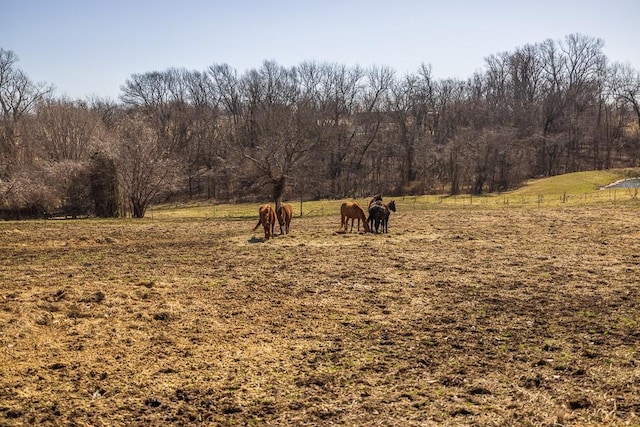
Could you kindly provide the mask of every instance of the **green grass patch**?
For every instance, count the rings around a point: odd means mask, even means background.
[[[622,179],[636,177],[640,176],[640,169],[617,169],[613,170],[577,172],[546,178],[528,181],[523,187],[509,193],[515,196],[522,196],[541,195],[550,196],[567,194],[576,195],[596,192],[605,186]]]

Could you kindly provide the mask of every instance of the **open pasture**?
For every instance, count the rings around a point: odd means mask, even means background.
[[[340,225],[339,211],[301,217],[295,204],[290,234],[264,242],[262,230],[252,232],[257,216],[257,204],[250,215],[220,219],[212,208],[182,216],[179,211],[155,211],[144,220],[104,220],[0,222],[0,425],[80,425],[101,426],[162,425],[531,425],[640,425],[640,218],[637,207],[563,207],[534,209],[468,209],[442,206],[437,209],[414,210],[409,203],[397,199],[398,211],[390,216],[389,234],[336,233]]]

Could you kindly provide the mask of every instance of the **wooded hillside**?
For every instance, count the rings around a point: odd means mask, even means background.
[[[433,78],[428,64],[409,75],[398,75],[390,66],[353,67],[332,63],[304,62],[288,69],[270,60],[242,74],[227,64],[214,64],[202,71],[176,68],[133,75],[122,84],[120,100],[76,100],[56,96],[52,86],[33,83],[18,65],[18,57],[13,51],[0,49],[0,209],[5,217],[47,216],[52,214],[143,217],[150,203],[175,199],[208,199],[227,202],[288,198],[305,199],[358,197],[371,194],[478,194],[513,189],[531,177],[551,176],[570,172],[640,166],[640,73],[628,65],[607,63],[602,40],[574,33],[559,41],[547,40],[487,56],[485,68],[466,80]]]

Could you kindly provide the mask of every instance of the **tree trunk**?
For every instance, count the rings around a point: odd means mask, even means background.
[[[146,210],[146,205],[142,202],[137,200],[133,200],[131,201],[132,205],[132,214],[133,218],[143,218],[145,214]]]
[[[282,197],[285,190],[287,177],[283,175],[278,178],[273,180],[273,199],[276,206],[276,210],[281,206],[282,202]]]

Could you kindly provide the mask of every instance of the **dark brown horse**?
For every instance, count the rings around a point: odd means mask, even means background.
[[[259,220],[257,224],[252,231],[254,231],[262,224],[264,229],[265,240],[269,240],[270,237],[274,235],[274,229],[276,221],[276,215],[275,211],[271,205],[262,205],[259,209]]]
[[[375,231],[377,234],[382,223],[382,232],[384,233],[385,228],[384,226],[385,218],[387,218],[389,214],[389,209],[382,204],[373,203],[368,209],[369,215],[368,219],[371,232]]]
[[[378,233],[380,226],[382,226],[381,233],[388,233],[388,222],[391,211],[395,212],[396,210],[395,201],[393,200],[387,204],[383,204],[381,196],[377,195],[369,202],[369,225],[371,232],[375,227],[375,232]]]
[[[292,206],[289,204],[283,204],[278,207],[276,213],[280,228],[280,234],[282,235],[284,229],[284,234],[288,234],[293,213]]]
[[[341,227],[346,233],[349,219],[351,219],[351,227],[350,232],[352,232],[354,220],[357,219],[358,221],[358,232],[360,227],[360,222],[362,221],[365,232],[369,232],[370,230],[364,210],[357,203],[353,202],[344,202],[341,206]]]

